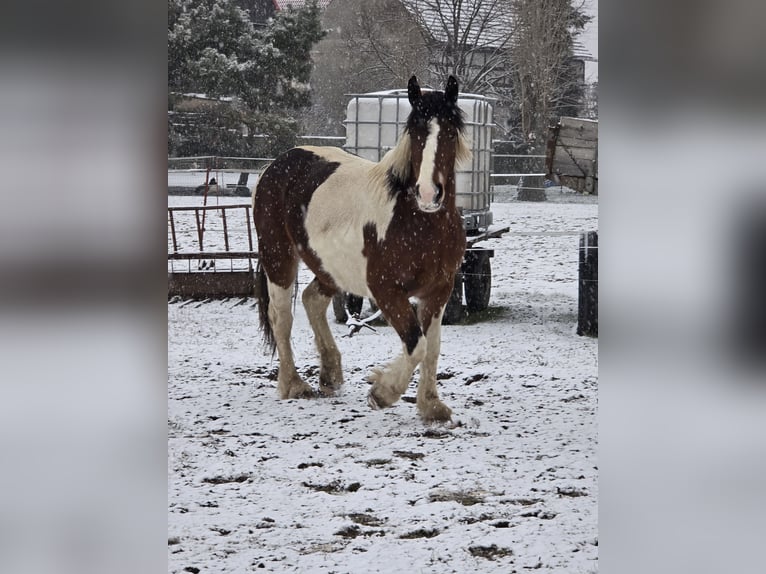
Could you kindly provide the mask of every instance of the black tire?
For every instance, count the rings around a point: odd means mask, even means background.
[[[351,313],[356,315],[360,315],[363,307],[364,302],[364,298],[354,295],[346,293],[346,305],[348,309]]]
[[[464,282],[466,306],[468,312],[476,312],[485,310],[488,306],[490,298],[491,288],[491,261],[488,251],[480,250],[466,251],[465,262],[463,267],[465,275],[463,280]]]
[[[348,318],[346,307],[353,314],[360,314],[363,306],[364,298],[343,292],[340,292],[333,296],[332,301],[333,312],[336,320],[338,323],[345,324]]]
[[[456,274],[452,293],[443,313],[442,320],[442,324],[448,325],[459,322],[463,314],[462,302],[463,282],[462,273]]]
[[[345,298],[343,293],[339,292],[334,295],[332,299],[332,307],[334,316],[337,323],[345,324],[348,318],[345,308]]]

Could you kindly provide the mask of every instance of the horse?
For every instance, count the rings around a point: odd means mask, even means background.
[[[456,206],[455,170],[472,155],[464,133],[464,116],[458,105],[458,81],[450,75],[443,92],[422,90],[415,75],[410,78],[406,91],[412,108],[397,144],[377,164],[334,147],[303,146],[292,148],[275,159],[262,174],[253,195],[253,216],[259,247],[259,300],[260,327],[267,347],[278,353],[278,395],[283,399],[333,396],[343,385],[341,356],[327,322],[327,308],[334,294],[343,291],[373,300],[402,342],[402,352],[385,367],[374,368],[368,378],[372,384],[366,400],[373,410],[391,406],[403,395],[416,368],[421,365],[416,404],[420,416],[425,422],[450,421],[452,410],[439,399],[436,380],[441,337],[441,319],[464,255],[466,240],[463,222]],[[290,339],[293,320],[291,302],[300,259],[315,275],[301,295],[320,358],[318,394],[296,372]],[[417,300],[416,311],[409,299]]]

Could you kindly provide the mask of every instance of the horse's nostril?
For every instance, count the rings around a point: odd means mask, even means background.
[[[437,190],[435,197],[435,202],[437,203],[442,199],[443,193],[443,187],[441,183],[436,183],[435,186]]]
[[[416,196],[420,197],[420,186],[421,185],[417,184],[415,186],[415,192]]]

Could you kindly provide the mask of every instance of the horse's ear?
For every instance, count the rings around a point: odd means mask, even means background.
[[[454,76],[450,75],[447,82],[445,89],[445,96],[447,100],[452,103],[456,103],[458,98],[458,84],[457,80]]]
[[[410,79],[408,83],[408,96],[410,104],[414,106],[417,101],[421,98],[421,90],[417,79],[414,74]]]

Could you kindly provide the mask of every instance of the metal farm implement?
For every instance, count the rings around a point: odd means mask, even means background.
[[[231,297],[249,297],[255,295],[254,262],[258,256],[253,244],[253,235],[250,204],[168,207],[169,246],[168,261],[168,297],[179,296],[183,298],[212,299]],[[206,231],[208,243],[206,248]]]

